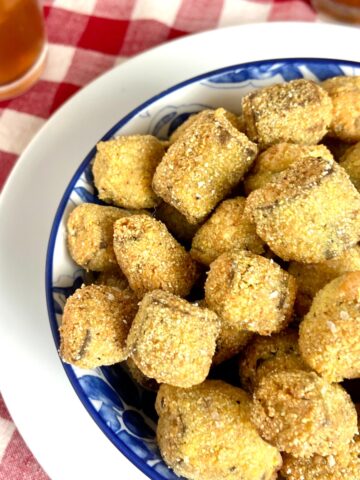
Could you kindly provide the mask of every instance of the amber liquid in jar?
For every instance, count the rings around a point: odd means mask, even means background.
[[[44,25],[40,6],[36,0],[0,0],[0,85],[5,85],[15,81],[24,75],[34,64],[38,58],[43,48],[45,41],[45,36]]]
[[[329,15],[339,20],[348,22],[353,23],[360,23],[360,0],[313,0],[313,5],[317,10]]]

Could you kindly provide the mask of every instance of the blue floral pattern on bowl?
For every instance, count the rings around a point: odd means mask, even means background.
[[[140,106],[115,125],[101,140],[106,140],[118,135],[150,133],[165,139],[191,114],[206,108],[224,107],[235,113],[240,113],[241,98],[251,90],[276,83],[301,78],[319,81],[338,75],[360,75],[360,64],[336,60],[289,59],[257,62],[229,67],[202,75],[171,88]],[[84,405],[101,429],[123,454],[150,478],[156,480],[174,480],[179,478],[166,466],[160,456],[155,436],[157,418],[154,408],[155,394],[144,389],[134,382],[126,368],[122,364],[90,370],[84,370],[64,364],[67,375]],[[78,203],[89,202],[103,204],[96,196],[91,170],[91,163],[96,151],[94,147],[75,173],[60,203],[54,221],[48,248],[46,271],[46,293],[50,322],[57,348],[59,344],[58,327],[60,323],[66,298],[74,292],[83,282],[84,272],[71,260],[66,249],[65,232],[65,223],[69,213]]]

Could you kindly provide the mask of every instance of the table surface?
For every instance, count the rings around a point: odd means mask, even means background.
[[[0,103],[0,190],[19,156],[35,134],[58,107],[80,89],[101,74],[136,54],[167,41],[190,33],[232,25],[237,25],[254,22],[287,20],[320,21],[307,0],[112,0],[52,0],[43,3],[49,46],[46,68],[39,82],[23,95],[17,98]],[[48,478],[23,441],[12,420],[0,394],[0,480],[42,480]]]

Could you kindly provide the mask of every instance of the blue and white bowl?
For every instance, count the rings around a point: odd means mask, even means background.
[[[303,59],[262,61],[232,66],[206,73],[179,84],[145,102],[118,122],[101,140],[107,140],[118,135],[139,134],[150,134],[165,139],[191,114],[206,108],[223,107],[235,113],[240,113],[241,97],[253,90],[276,83],[302,78],[318,81],[341,75],[360,75],[360,64],[337,60]],[[155,439],[156,415],[154,408],[155,395],[136,384],[121,365],[85,370],[63,364],[69,379],[83,404],[99,427],[123,454],[152,480],[174,480],[179,478],[164,464],[160,456]],[[71,210],[77,205],[84,202],[101,203],[95,195],[90,164],[96,152],[95,145],[73,176],[60,203],[54,221],[48,247],[46,273],[46,295],[50,322],[57,348],[59,344],[58,327],[60,323],[66,298],[82,284],[84,273],[71,259],[67,251],[65,237],[66,220]]]

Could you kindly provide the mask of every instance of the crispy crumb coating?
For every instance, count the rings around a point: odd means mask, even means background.
[[[181,475],[191,480],[275,480],[282,461],[279,452],[260,438],[250,420],[250,399],[244,391],[218,380],[208,380],[200,385],[187,389],[176,388],[166,385],[160,387],[156,401],[156,409],[159,415],[157,438],[161,454],[168,466],[174,470],[177,475]]]
[[[197,277],[197,268],[189,253],[172,237],[163,223],[145,215],[136,215],[118,220],[114,226],[114,250],[120,267],[129,281],[131,289],[141,298],[146,292],[156,289],[161,289],[182,296],[188,295]]]
[[[263,377],[276,370],[283,370],[300,369],[309,370],[309,368],[305,363],[301,357],[298,345],[298,335],[296,331],[290,330],[285,330],[277,334],[272,335],[268,337],[260,336],[255,336],[242,353],[239,368],[241,383],[246,390],[253,391],[256,386]]]
[[[327,284],[324,288],[317,293],[309,311],[300,325],[299,336],[300,351],[307,364],[330,382],[338,382],[346,378],[360,378],[360,318],[359,314],[360,304],[360,271],[346,273]]]
[[[283,454],[283,466],[280,472],[286,480],[360,480],[360,439],[358,435],[351,441],[348,452],[323,457],[315,454],[313,457],[304,459],[300,458],[296,458],[287,454]]]
[[[254,392],[252,413],[251,418],[263,438],[281,450],[294,456],[307,458],[315,454],[324,455],[332,455],[345,450],[353,437],[357,432],[357,417],[355,408],[350,397],[340,385],[328,383],[315,373],[301,370],[276,370],[261,378]]]
[[[257,146],[248,139],[243,133],[239,132],[233,123],[234,115],[221,108],[204,114],[200,121],[193,122],[171,146],[166,153],[156,170],[153,181],[154,191],[166,202],[170,204],[182,213],[190,223],[200,223],[226,195],[237,185],[251,165],[257,153]]]
[[[264,246],[263,241],[257,236],[255,226],[244,214],[245,203],[246,199],[242,197],[237,197],[222,202],[211,216],[200,228],[194,236],[190,253],[194,259],[206,265],[212,263],[218,256],[227,251],[235,249],[242,249],[251,251],[261,255],[264,251]]]
[[[100,273],[96,279],[94,283],[97,285],[104,285],[119,289],[120,290],[125,290],[129,288],[129,284],[125,276],[119,268],[115,269],[117,270],[112,270]]]
[[[206,109],[199,112],[192,114],[178,127],[174,131],[170,136],[169,140],[170,144],[171,144],[178,140],[184,133],[188,128],[193,127],[197,123],[201,123],[205,119],[212,115],[213,115],[214,110],[210,109]]]
[[[360,141],[348,149],[347,149],[343,156],[341,157],[340,161],[340,165],[343,167],[350,177],[350,179],[356,188],[360,191]]]
[[[182,387],[189,387],[204,381],[209,372],[217,338],[220,326],[220,321],[216,314],[208,309],[194,305],[170,293],[159,290],[155,290],[146,294],[140,303],[139,310],[134,320],[128,336],[127,343],[132,359],[143,374],[150,378],[154,378],[157,382]]]
[[[137,383],[142,387],[147,390],[153,391],[157,391],[159,389],[159,385],[156,381],[155,379],[150,378],[143,374],[139,368],[136,365],[134,361],[134,360],[130,357],[126,359],[126,366],[128,371],[131,375],[132,377],[135,381]]]
[[[114,207],[108,206],[104,206],[88,203],[84,203],[77,206],[70,214],[67,223],[67,244],[69,252],[74,261],[86,270],[101,271],[108,270],[112,270],[118,266],[113,248],[113,226],[115,221],[131,214],[128,211]]]
[[[296,162],[283,172],[279,174],[276,180],[252,192],[247,199],[245,213],[249,215],[256,224],[257,233],[270,247],[272,251],[284,260],[294,260],[304,263],[318,263],[339,256],[346,250],[355,245],[360,238],[360,195],[352,184],[344,169],[335,162],[328,159],[309,157]]]
[[[94,181],[99,193],[99,198],[108,203],[127,208],[133,209],[154,208],[160,201],[152,189],[152,179],[156,168],[165,152],[164,146],[158,139],[150,135],[134,135],[132,136],[122,136],[97,144],[97,152],[93,167]]]
[[[221,317],[224,326],[231,326],[239,330],[243,329],[265,335],[282,330],[289,322],[291,318],[296,291],[296,283],[294,278],[273,261],[246,251],[232,251],[221,254],[211,265],[205,287],[205,297],[207,305]]]
[[[360,271],[360,245],[356,246],[345,251],[339,257],[319,263],[315,263],[305,264],[291,261],[288,269],[289,273],[295,277],[297,282],[298,288],[295,304],[296,313],[300,316],[304,316],[309,310],[314,297],[319,290],[332,280],[345,273],[352,271]]]
[[[111,365],[125,360],[128,354],[126,340],[131,324],[137,310],[137,299],[130,290],[123,291],[107,286],[89,285],[76,290],[74,294],[67,299],[60,329],[60,355],[63,360],[79,367],[89,369],[105,365]]]
[[[199,227],[199,224],[190,224],[186,219],[186,217],[173,207],[165,202],[161,202],[161,203],[156,209],[155,214],[156,218],[163,222],[174,237],[180,242],[185,242],[190,243]]]
[[[242,107],[246,125],[246,133],[251,140],[258,143],[262,149],[266,148],[274,144],[284,142],[308,145],[318,144],[327,131],[332,119],[332,102],[325,90],[313,82],[308,80],[301,79],[274,85],[251,92],[242,99]]]
[[[217,365],[235,356],[240,353],[254,336],[253,332],[243,329],[229,325],[225,322],[221,321],[221,326],[220,333],[217,339],[215,353],[213,359],[213,365]]]
[[[333,106],[333,117],[330,128],[329,135],[336,137],[345,142],[356,142],[360,141],[360,76],[342,76],[331,78],[322,82],[322,87],[329,93]]]
[[[244,181],[245,191],[248,196],[255,189],[260,188],[277,178],[277,174],[283,171],[296,161],[303,158],[310,157],[320,157],[332,160],[333,158],[329,150],[323,145],[311,145],[311,146],[286,143],[279,143],[268,148],[259,155],[255,161],[249,174]]]

